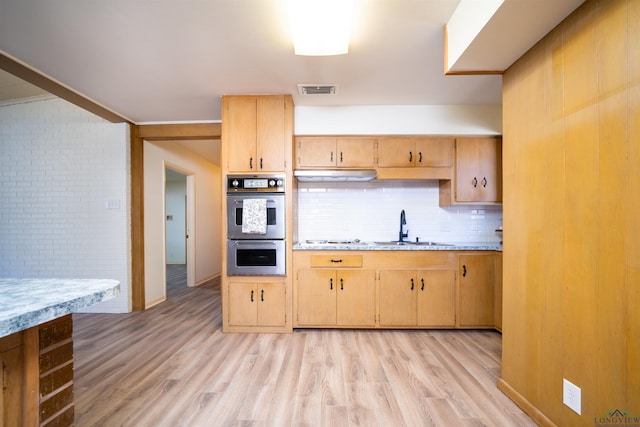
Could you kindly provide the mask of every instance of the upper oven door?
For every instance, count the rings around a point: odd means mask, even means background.
[[[240,239],[249,239],[253,240],[260,239],[267,239],[272,240],[285,238],[285,196],[282,194],[232,194],[227,196],[227,239],[239,240]],[[267,225],[265,234],[250,234],[242,232],[243,202],[248,199],[266,199],[266,205]]]

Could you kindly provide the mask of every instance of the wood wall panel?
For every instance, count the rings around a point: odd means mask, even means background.
[[[592,426],[595,419],[611,409],[624,409],[633,415],[640,415],[640,316],[638,308],[640,300],[640,100],[640,0],[600,1],[587,1],[508,70],[503,79],[504,260],[503,267],[503,357],[501,389],[530,408],[533,416],[541,414],[556,425]],[[578,415],[562,404],[562,378],[566,378],[582,388],[582,416]]]

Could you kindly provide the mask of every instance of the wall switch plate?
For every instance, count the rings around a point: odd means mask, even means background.
[[[108,199],[106,202],[106,209],[110,210],[115,209],[120,209],[120,200],[118,199]]]
[[[581,389],[567,380],[563,378],[563,404],[567,406],[579,415],[581,415]]]

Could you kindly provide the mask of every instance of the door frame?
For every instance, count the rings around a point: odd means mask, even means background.
[[[144,141],[177,140],[219,139],[221,135],[221,123],[193,123],[191,124],[175,124],[131,125],[131,143],[130,147],[131,161],[131,241],[132,252],[131,267],[132,272],[131,279],[132,311],[145,311],[145,283],[144,260],[144,152]]]

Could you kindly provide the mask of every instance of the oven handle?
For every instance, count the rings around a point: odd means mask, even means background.
[[[270,247],[277,247],[277,246],[276,242],[268,241],[259,241],[253,240],[249,241],[245,240],[235,240],[234,243],[237,247],[247,246],[251,246],[252,248],[263,247],[261,248]]]
[[[275,200],[271,199],[267,199],[267,204],[275,204],[276,202]],[[234,200],[234,201],[236,205],[240,205],[244,203],[242,202],[245,200]]]

